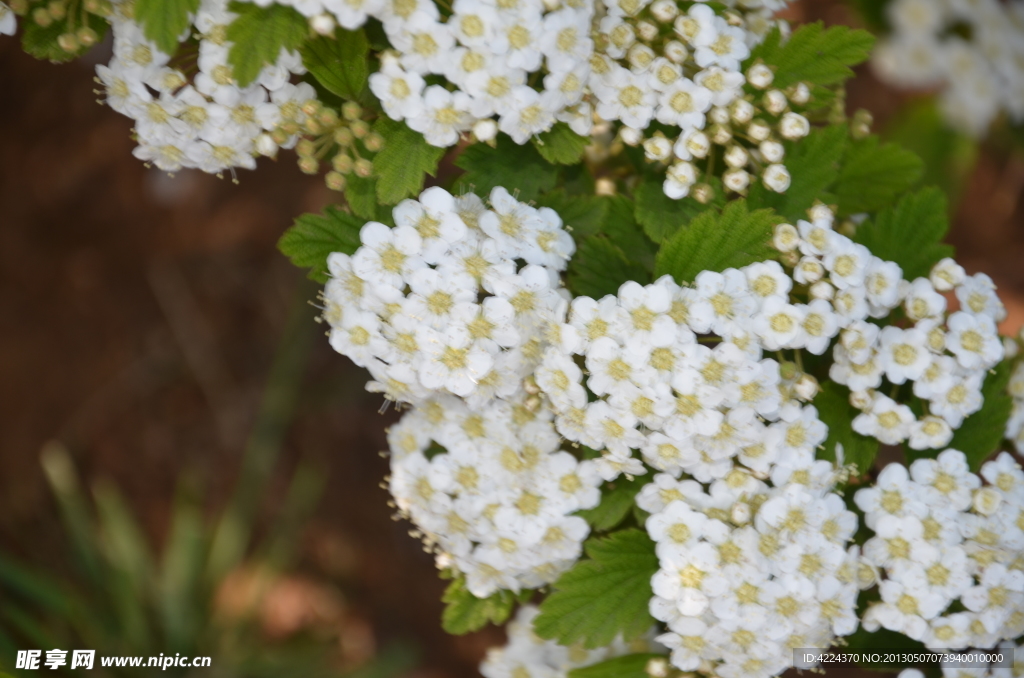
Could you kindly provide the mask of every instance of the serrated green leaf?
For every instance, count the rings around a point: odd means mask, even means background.
[[[377,213],[376,181],[373,177],[363,178],[358,176],[353,173],[346,177],[346,185],[344,191],[345,199],[353,214],[359,217],[370,220],[376,219]]]
[[[829,202],[829,196],[825,193],[839,175],[841,163],[847,143],[848,129],[846,125],[834,125],[829,127],[813,129],[807,137],[801,140],[786,143],[785,165],[791,176],[791,186],[783,193],[775,193],[758,182],[751,186],[748,201],[751,206],[772,208],[782,216],[793,221],[806,217],[806,211],[818,200]]]
[[[327,258],[332,252],[340,252],[351,255],[360,247],[359,231],[366,221],[332,206],[328,206],[323,215],[305,214],[297,218],[293,226],[286,231],[278,242],[278,249],[290,259],[293,264],[301,268],[310,268],[309,277],[322,283],[328,281]]]
[[[753,49],[748,64],[760,59],[775,70],[774,87],[783,88],[802,82],[810,84],[829,85],[841,82],[855,75],[849,67],[864,62],[868,57],[875,38],[866,31],[837,25],[826,29],[821,22],[803,25],[784,41],[778,27],[772,29],[761,44]]]
[[[568,165],[576,164],[582,156],[584,149],[590,142],[590,138],[576,134],[566,123],[558,122],[548,131],[531,138],[531,142],[542,157],[550,163]]]
[[[870,470],[878,453],[879,445],[878,439],[862,436],[852,430],[852,421],[860,412],[849,404],[849,390],[843,386],[830,381],[821,384],[821,390],[815,397],[812,404],[817,408],[819,417],[828,427],[828,437],[820,454],[820,458],[836,462],[836,446],[842,444],[844,464],[856,464],[858,474],[864,474]]]
[[[37,24],[29,18],[25,18],[21,23],[23,27],[22,36],[22,47],[25,52],[36,58],[58,63],[69,62],[82,54],[83,49],[73,52],[66,52],[58,43],[58,37],[68,31],[68,25],[66,20],[54,21],[45,28]],[[110,25],[104,20],[92,14],[86,14],[89,27],[97,33],[99,40],[102,40]]]
[[[542,637],[567,646],[581,640],[585,649],[607,646],[620,632],[626,641],[633,640],[649,630],[654,621],[647,610],[651,595],[650,579],[659,569],[653,543],[644,531],[636,529],[616,531],[607,537],[587,540],[585,547],[588,558],[578,562],[553,584],[553,591],[540,605],[540,614],[534,621],[535,632]]]
[[[460,577],[451,582],[443,595],[442,600],[446,605],[442,615],[442,626],[446,632],[456,635],[461,635],[481,629],[489,623],[500,624],[504,623],[510,615],[516,599],[515,594],[510,591],[502,590],[485,599],[476,598],[466,587],[464,578]]]
[[[192,15],[197,12],[200,4],[199,0],[137,0],[135,7],[135,19],[141,24],[145,37],[154,42],[161,51],[173,55],[177,50],[180,36],[191,26]]]
[[[632,510],[636,496],[646,483],[636,480],[630,481],[620,478],[609,485],[602,493],[600,504],[593,508],[579,511],[575,514],[585,519],[594,531],[608,531],[618,526]]]
[[[921,159],[911,152],[893,143],[880,144],[878,136],[873,135],[851,143],[843,159],[842,167],[832,190],[836,196],[839,215],[843,216],[865,212],[874,212],[891,205],[897,196],[908,190],[921,178],[923,167]]]
[[[342,98],[352,100],[358,99],[367,83],[369,69],[367,61],[369,46],[365,33],[362,29],[353,32],[338,27],[333,37],[320,36],[308,41],[300,48],[303,64],[324,88]]]
[[[946,447],[962,451],[966,456],[971,470],[977,472],[985,461],[1000,448],[1013,405],[1013,398],[1006,392],[1012,372],[1012,364],[1008,361],[1004,361],[988,374],[982,387],[984,402],[980,410],[967,418],[956,431],[952,440]]]
[[[865,245],[874,255],[888,261],[893,261],[900,265],[905,279],[911,280],[928,275],[932,266],[944,257],[953,256],[953,247],[940,243],[949,228],[946,198],[939,188],[929,187],[905,196],[894,206],[882,211],[872,220],[867,221],[859,226],[854,238],[855,242]]]
[[[524,202],[535,199],[539,193],[553,189],[557,180],[557,168],[542,157],[532,145],[517,145],[508,135],[500,134],[497,139],[496,147],[492,148],[486,144],[476,144],[468,147],[454,163],[467,172],[458,180],[463,190],[470,190],[486,198],[492,188],[500,185]]]
[[[639,264],[648,275],[634,279],[642,283],[650,282],[650,274],[653,270],[654,258],[658,247],[650,240],[635,219],[635,206],[633,201],[622,195],[608,196],[609,210],[601,231],[610,238],[613,243],[621,249],[629,261]]]
[[[610,207],[609,201],[605,196],[583,195],[568,195],[562,188],[539,195],[536,201],[538,206],[551,208],[557,212],[562,220],[564,226],[577,242],[582,242],[584,238],[594,235],[600,232],[608,215]]]
[[[282,48],[291,51],[297,50],[310,34],[307,19],[292,7],[277,4],[261,7],[253,3],[235,1],[230,3],[229,10],[238,15],[227,28],[227,38],[232,44],[228,54],[228,62],[232,67],[233,75],[239,86],[246,87],[254,81],[264,67],[274,64],[278,60]]]
[[[645,669],[652,659],[659,659],[668,660],[667,655],[648,653],[636,653],[617,657],[592,665],[571,670],[568,674],[568,678],[651,678]]]
[[[672,236],[683,226],[710,207],[688,196],[675,201],[664,194],[662,183],[649,179],[642,182],[634,192],[635,208],[635,218],[642,226],[646,235],[655,243],[661,243]],[[721,197],[722,193],[718,191],[715,196]]]
[[[657,254],[654,273],[656,278],[670,273],[679,284],[692,282],[701,271],[722,271],[728,268],[738,268],[748,264],[773,258],[778,253],[770,246],[774,225],[782,221],[770,209],[748,211],[745,199],[728,202],[721,214],[713,210],[704,213],[692,220],[687,228],[681,230],[663,244]]]
[[[609,294],[616,294],[623,283],[632,280],[643,281],[649,277],[648,271],[641,265],[628,259],[621,249],[605,236],[593,236],[584,240],[578,247],[569,264],[567,275],[567,285],[575,296],[588,296],[597,299]]]
[[[426,174],[434,176],[445,149],[430,145],[422,134],[413,130],[403,123],[381,116],[375,124],[374,129],[384,139],[384,146],[373,160],[374,174],[377,180],[376,189],[378,202],[387,205],[395,204],[405,198],[417,195],[423,187]]]

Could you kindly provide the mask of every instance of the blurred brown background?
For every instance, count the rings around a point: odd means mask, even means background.
[[[378,487],[386,473],[384,428],[396,418],[393,409],[380,414],[382,398],[362,391],[367,376],[329,348],[313,318],[316,289],[275,250],[275,241],[298,213],[318,210],[334,199],[318,178],[302,175],[287,152],[275,162],[262,158],[258,172],[240,172],[237,183],[187,170],[172,179],[131,156],[130,121],[96,103],[92,67],[108,58],[99,49],[82,62],[57,67],[25,56],[14,39],[0,37],[0,413],[0,549],[21,559],[61,567],[67,555],[65,537],[39,463],[39,450],[52,438],[65,442],[83,479],[110,478],[120,487],[154,545],[166,536],[170,504],[179,475],[186,470],[203,479],[206,505],[212,512],[228,499],[288,315],[304,307],[312,344],[275,478],[262,504],[267,513],[280,503],[287,477],[301,456],[322,470],[327,482],[324,497],[301,536],[300,566],[276,594],[263,619],[267,633],[286,633],[316,621],[326,600],[343,619],[338,641],[358,656],[395,639],[408,639],[421,651],[416,676],[471,676],[486,647],[502,639],[494,629],[458,639],[444,635],[439,625],[442,586],[429,555],[408,534],[409,524],[392,521],[386,492]],[[1024,178],[1024,160],[1019,153],[992,143],[982,150],[965,190],[951,237],[967,270],[991,273],[1014,311],[1004,329],[1016,331],[1024,317],[1024,214],[1020,202]],[[865,71],[850,88],[850,108],[867,107],[882,124],[908,100],[882,87]],[[830,2],[808,2],[794,14],[843,24],[854,20],[847,10]]]

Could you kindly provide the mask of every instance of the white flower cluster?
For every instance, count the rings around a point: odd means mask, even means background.
[[[17,29],[17,17],[8,5],[0,0],[0,35],[14,35]]]
[[[276,64],[263,69],[254,83],[244,88],[238,87],[227,59],[231,43],[226,40],[226,28],[236,15],[227,10],[227,0],[204,0],[182,40],[195,29],[199,35],[197,73],[191,78],[185,74],[190,69],[169,64],[171,58],[145,37],[142,28],[134,19],[132,2],[115,2],[110,20],[114,39],[114,57],[107,66],[97,66],[98,81],[105,87],[105,102],[114,110],[133,119],[138,144],[133,155],[171,173],[182,168],[197,168],[214,174],[237,167],[254,169],[256,153],[271,154],[277,149],[269,134],[283,117],[301,117],[300,105],[315,97],[315,91],[309,84],[290,84],[291,75],[306,72],[297,53],[282,52]]]
[[[566,678],[572,669],[587,666],[619,656],[634,653],[654,653],[665,649],[646,637],[627,644],[617,637],[610,646],[593,650],[587,650],[578,645],[569,647],[539,638],[533,631],[533,620],[539,613],[539,608],[528,604],[519,609],[514,619],[507,625],[508,643],[503,647],[490,649],[480,668],[481,674],[486,678]]]
[[[859,490],[854,499],[865,514],[865,523],[875,534],[863,547],[863,557],[886,574],[880,585],[881,600],[866,610],[862,624],[871,632],[881,626],[904,634],[932,648],[988,648],[1005,639],[1013,639],[1024,633],[1024,474],[1011,455],[1005,452],[982,466],[980,477],[969,471],[965,454],[950,448],[934,459],[918,459],[908,468],[892,463],[881,472],[874,487]],[[950,605],[959,602],[961,611],[947,612]]]
[[[818,301],[824,309],[832,308],[828,337],[836,326],[843,330],[834,348],[830,379],[851,389],[851,403],[863,412],[853,420],[854,431],[891,445],[907,442],[912,449],[943,449],[966,417],[982,408],[981,387],[987,372],[1005,356],[996,325],[1006,313],[990,278],[983,274],[966,276],[963,269],[949,258],[936,263],[929,277],[906,282],[898,265],[873,256],[869,250],[832,230],[832,215],[822,208],[808,220],[777,228],[776,245],[800,258],[793,270],[794,281],[811,284],[811,294],[830,302]],[[883,377],[894,386],[912,382],[914,395],[927,402],[927,413],[918,420],[908,406],[874,390],[882,386]],[[777,305],[768,323],[785,327],[807,319],[799,309]],[[910,325],[881,327],[867,318],[884,318],[901,305]],[[947,316],[947,301],[941,292],[953,291],[961,309]]]
[[[857,526],[857,517],[832,490],[838,476],[832,463],[797,453],[777,462],[771,472],[772,487],[754,477],[750,471],[735,466],[725,477],[712,483],[707,493],[695,480],[678,481],[662,473],[638,495],[638,506],[652,512],[645,525],[655,542],[660,568],[652,580],[651,615],[667,624],[669,631],[657,640],[672,649],[671,662],[678,669],[729,678],[767,678],[793,666],[793,647],[830,647],[837,636],[852,634],[858,626],[856,608],[858,591],[875,583],[872,569],[863,565],[856,545],[849,545]]]
[[[568,514],[599,504],[601,478],[592,461],[578,461],[573,455],[558,450],[561,442],[551,423],[552,416],[535,397],[517,401],[496,401],[481,409],[469,409],[460,398],[442,395],[410,411],[389,432],[391,463],[390,490],[401,513],[411,519],[423,534],[424,540],[438,555],[438,564],[464,574],[469,592],[482,599],[501,589],[535,588],[552,582],[580,556],[583,540],[589,535],[589,527],[583,518]]]
[[[499,186],[490,193],[490,209],[473,193],[456,198],[440,188],[426,189],[417,200],[404,200],[393,209],[394,229],[377,222],[367,223],[360,232],[361,247],[351,256],[335,253],[327,260],[333,277],[324,291],[332,347],[368,369],[376,381],[371,387],[398,401],[417,403],[442,392],[464,397],[471,407],[481,407],[494,397],[509,398],[521,390],[523,379],[531,375],[549,341],[560,345],[567,293],[558,278],[576,247],[557,214],[549,208],[535,208],[520,202]]]
[[[874,56],[875,70],[882,79],[898,86],[933,88],[940,85],[945,88],[940,96],[941,108],[950,124],[976,136],[983,135],[994,118],[1004,111],[1015,123],[1024,120],[1024,3],[1019,0],[895,0],[886,7],[893,30],[892,34],[878,44]]]
[[[1007,424],[1006,438],[1014,442],[1018,451],[1024,455],[1024,362],[1018,362],[1015,367],[1010,380],[1008,389],[1013,401],[1013,409]]]

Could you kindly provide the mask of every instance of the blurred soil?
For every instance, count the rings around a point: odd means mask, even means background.
[[[177,477],[186,469],[203,477],[211,512],[223,504],[231,490],[276,347],[294,298],[315,299],[316,289],[275,250],[275,241],[298,213],[319,210],[333,198],[319,179],[301,175],[287,152],[278,161],[260,160],[259,172],[240,172],[238,182],[185,171],[173,178],[146,168],[131,155],[130,121],[95,103],[92,67],[107,55],[59,67],[23,55],[14,39],[0,39],[0,421],[0,550],[60,569],[67,553],[56,511],[37,459],[44,442],[57,438],[68,444],[84,479],[110,478],[122,489],[155,544],[164,538]],[[486,647],[500,641],[501,633],[493,630],[461,638],[446,637],[439,625],[441,590],[431,559],[408,534],[409,524],[392,521],[386,492],[378,487],[386,472],[384,428],[397,417],[392,409],[380,415],[381,399],[362,390],[366,375],[330,349],[318,330],[276,481],[264,502],[269,511],[280,501],[289,473],[300,457],[320,465],[327,477],[326,493],[303,537],[302,569],[318,582],[327,581],[364,624],[357,631],[380,645],[394,638],[416,642],[422,658],[416,677],[471,676]],[[1024,322],[1024,215],[1020,203],[1024,177],[1024,158],[993,147],[982,154],[962,201],[951,237],[966,268],[992,274],[1013,310],[1004,329],[1015,330]],[[879,85],[866,71],[851,87],[851,108],[868,107],[881,123],[905,100]],[[797,8],[796,14],[837,24],[851,21],[843,8],[823,1]],[[311,595],[299,582],[280,605],[285,629],[290,609]]]

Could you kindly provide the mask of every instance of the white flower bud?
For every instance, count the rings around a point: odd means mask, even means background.
[[[727,165],[732,168],[742,168],[749,162],[749,154],[744,148],[738,145],[731,145],[726,151],[724,158]]]
[[[866,590],[875,586],[879,579],[879,574],[876,566],[865,559],[858,559],[857,564],[856,573],[857,585],[860,590]]]
[[[752,120],[755,112],[755,108],[750,102],[743,99],[737,99],[731,104],[730,111],[732,120],[737,124],[742,125],[747,123]]]
[[[874,396],[871,391],[865,390],[859,391],[852,391],[849,397],[849,402],[851,406],[859,410],[864,411],[870,409],[874,401]]]
[[[707,119],[716,124],[725,124],[729,122],[730,118],[730,114],[727,108],[719,106],[713,106],[707,114]]]
[[[810,296],[815,299],[831,300],[834,297],[835,291],[834,287],[826,281],[821,280],[812,285],[809,290]]]
[[[497,123],[493,119],[487,118],[478,121],[473,125],[472,132],[478,141],[486,142],[494,139],[498,131]]]
[[[637,71],[645,71],[650,65],[655,58],[655,54],[651,48],[641,44],[637,44],[630,48],[627,57],[630,65]],[[651,23],[641,22],[653,29],[656,37],[658,31]],[[642,26],[638,25],[638,31]]]
[[[813,257],[805,256],[799,261],[794,274],[798,282],[802,282],[808,284],[814,284],[823,278],[825,271],[823,264],[817,259]]]
[[[659,135],[646,139],[643,143],[643,147],[645,151],[645,156],[648,160],[657,161],[666,161],[671,157],[673,146],[672,142],[663,136]]]
[[[810,100],[810,91],[808,86],[804,83],[799,83],[791,89],[789,97],[790,101],[797,105],[804,105]]]
[[[787,108],[788,102],[784,94],[779,90],[769,90],[764,97],[764,104],[767,111],[773,115],[779,115]]]
[[[782,223],[775,226],[773,240],[773,244],[775,248],[782,252],[789,252],[794,250],[800,245],[800,238],[798,230],[792,224]]]
[[[769,140],[760,142],[759,150],[764,160],[770,163],[778,163],[783,160],[785,152],[783,145],[777,141]]]
[[[991,486],[988,486],[977,489],[974,493],[972,504],[975,511],[980,514],[988,516],[994,514],[998,509],[1002,500],[1002,495],[998,490]]]
[[[834,218],[834,213],[828,205],[818,202],[808,210],[808,214],[811,221],[826,220],[831,223]]]
[[[808,121],[804,116],[791,112],[787,112],[782,118],[779,124],[780,133],[785,139],[793,140],[806,137],[810,130],[810,125]]]
[[[711,147],[711,143],[707,135],[700,131],[696,131],[686,135],[682,136],[677,141],[674,148],[675,155],[681,159],[689,159],[690,157],[705,158],[710,151]]]
[[[716,124],[710,129],[712,142],[717,145],[724,146],[730,142],[733,138],[732,133],[729,127],[725,125]]]
[[[742,169],[733,169],[723,173],[723,183],[727,189],[739,193],[746,191],[750,182],[750,174]]]
[[[614,196],[617,192],[615,181],[607,177],[599,177],[595,182],[595,194],[602,196]]]
[[[946,292],[961,284],[965,278],[966,274],[963,268],[951,258],[944,258],[934,265],[930,273],[929,278],[935,289],[940,292]]]
[[[810,402],[820,390],[818,382],[814,377],[808,374],[803,374],[797,381],[794,386],[794,390],[798,398],[806,402]]]
[[[649,42],[653,41],[658,37],[659,31],[655,25],[647,21],[641,21],[637,23],[636,28],[637,32],[641,39]]]
[[[754,120],[747,128],[747,133],[750,138],[757,142],[760,142],[768,139],[771,135],[771,129],[764,121],[758,120]]]
[[[626,144],[630,146],[635,146],[641,143],[643,139],[643,134],[641,131],[631,127],[625,126],[619,130],[619,138]]]
[[[740,501],[733,504],[730,513],[730,519],[732,523],[738,526],[747,524],[750,520],[751,516],[750,506],[746,502]]]
[[[665,57],[674,63],[680,64],[686,61],[689,56],[689,52],[683,43],[673,40],[665,44],[663,52]]]
[[[1009,337],[1003,337],[1004,355],[1007,360],[1011,360],[1017,357],[1020,350],[1020,347],[1017,341]]]
[[[764,89],[771,85],[774,78],[773,72],[769,67],[762,63],[757,63],[749,68],[746,75],[747,81],[754,87],[758,89]]]
[[[255,145],[256,151],[261,155],[268,157],[272,157],[276,156],[278,149],[278,145],[273,139],[270,134],[264,133],[257,137]]]
[[[667,175],[669,179],[687,189],[695,183],[697,179],[697,169],[692,163],[685,162],[678,162],[669,167],[667,171]]]
[[[677,4],[674,0],[656,0],[650,7],[651,14],[659,21],[665,23],[670,23],[678,16],[679,12]]]
[[[782,164],[771,164],[766,167],[762,176],[762,180],[766,187],[775,192],[780,193],[785,192],[789,187],[791,182],[791,178],[787,169]]]
[[[336,24],[335,20],[332,15],[326,13],[322,13],[310,19],[309,24],[313,31],[320,35],[327,36],[333,35],[335,30]]]

